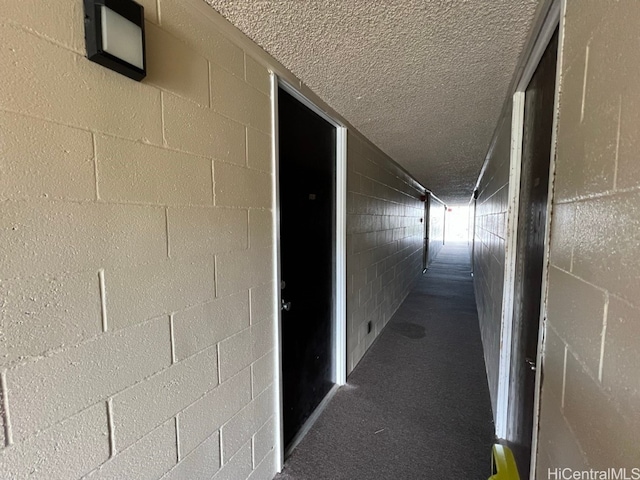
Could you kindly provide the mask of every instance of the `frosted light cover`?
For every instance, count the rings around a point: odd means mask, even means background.
[[[127,19],[105,6],[101,6],[101,21],[102,43],[103,51],[121,59],[130,64],[142,69],[144,68],[144,57],[142,35],[142,29]]]

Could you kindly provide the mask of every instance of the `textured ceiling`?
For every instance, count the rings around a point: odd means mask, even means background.
[[[261,0],[205,0],[291,71],[332,107],[427,187],[448,202],[468,201],[496,125],[521,51],[529,33],[539,0]]]

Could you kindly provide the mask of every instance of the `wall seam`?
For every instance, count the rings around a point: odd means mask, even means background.
[[[108,331],[108,322],[106,300],[106,291],[105,272],[102,267],[98,272],[99,286],[100,306],[101,320],[102,332],[105,333]]]
[[[608,319],[609,297],[608,293],[605,294],[605,299],[603,315],[602,324],[601,340],[601,344],[599,362],[598,379],[601,384],[602,382],[604,360],[606,341],[606,336]]]
[[[107,419],[109,436],[109,447],[110,453],[109,458],[113,458],[117,453],[116,449],[115,440],[115,431],[113,413],[112,397],[107,399],[106,406]]]
[[[2,396],[2,412],[4,423],[5,447],[10,447],[13,443],[13,436],[11,420],[10,415],[8,394],[7,381],[6,377],[7,371],[5,368],[0,374],[0,385]]]

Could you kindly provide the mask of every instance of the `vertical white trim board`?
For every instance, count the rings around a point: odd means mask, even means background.
[[[274,206],[273,213],[273,219],[274,229],[273,234],[275,275],[274,284],[274,306],[276,314],[276,319],[274,333],[274,381],[276,390],[275,409],[274,416],[277,428],[275,441],[276,459],[276,469],[278,473],[282,470],[284,462],[284,449],[283,410],[282,373],[282,356],[281,333],[282,325],[280,280],[281,282],[280,257],[280,204],[279,179],[278,118],[278,77],[271,71],[271,116],[273,136],[272,143],[272,169],[273,173],[272,186],[273,195],[272,202]]]
[[[524,114],[524,92],[516,92],[513,97],[513,104],[511,134],[511,154],[509,180],[509,197],[507,217],[507,239],[505,247],[505,259],[501,323],[498,392],[496,406],[496,416],[495,420],[496,436],[503,439],[507,438],[508,428],[508,418],[509,388],[511,364],[511,350],[513,323],[513,308],[516,264],[517,235],[520,189],[523,126]]]

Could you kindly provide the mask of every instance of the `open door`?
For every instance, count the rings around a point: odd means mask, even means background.
[[[534,407],[539,327],[541,309],[544,266],[544,256],[548,210],[548,198],[556,81],[556,70],[558,43],[558,33],[556,29],[525,91],[524,102],[524,120],[517,232],[511,361],[508,415],[510,428],[509,439],[513,444],[521,478],[528,478],[529,474],[534,420]]]
[[[429,258],[429,246],[430,238],[429,240],[430,224],[430,193],[425,193],[424,212],[424,235],[423,258],[423,273],[427,273],[426,272],[428,268]]]
[[[279,199],[280,211],[280,259],[282,307],[281,324],[283,443],[286,452],[296,443],[305,424],[334,385],[334,339],[336,231],[336,163],[337,128],[295,98],[283,89],[279,87],[278,96]]]

